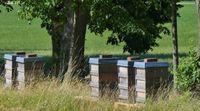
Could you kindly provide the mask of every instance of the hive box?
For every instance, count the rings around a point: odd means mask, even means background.
[[[119,70],[118,74],[119,82],[118,86],[119,90],[119,101],[125,102],[134,103],[134,99],[135,93],[134,95],[135,87],[135,68],[133,66],[135,61],[133,60],[130,61],[126,60],[118,60],[117,67],[118,65],[118,72]]]
[[[93,97],[102,97],[105,93],[105,91],[109,91],[108,90],[112,92],[117,86],[118,82],[118,76],[117,62],[117,58],[91,58],[89,59],[90,69],[90,74],[91,80],[90,85]]]
[[[43,76],[43,72],[44,60],[42,57],[36,57],[38,56],[34,57],[31,56],[27,57],[18,57],[16,58],[17,66],[17,80],[16,78],[17,84],[17,88],[19,89],[24,88],[25,85],[31,82],[38,80]]]
[[[5,80],[4,84],[5,88],[9,88],[14,87],[16,83],[17,70],[16,67],[17,69],[16,60],[17,57],[21,57],[25,56],[25,53],[23,52],[19,52],[21,53],[11,54],[6,54],[4,55],[5,65],[5,73],[4,78],[5,76]]]
[[[135,61],[134,66],[136,69],[135,81],[136,91],[135,90],[136,96],[136,102],[139,103],[145,103],[146,99],[151,96],[152,97],[157,93],[158,89],[164,86],[167,86],[168,76],[168,63],[162,62],[136,62]]]

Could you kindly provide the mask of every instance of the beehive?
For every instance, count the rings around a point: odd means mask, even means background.
[[[136,96],[136,102],[139,103],[145,103],[146,99],[151,96],[152,97],[154,97],[160,87],[165,86],[167,85],[168,77],[168,63],[162,62],[136,62],[135,61],[134,66],[136,69],[135,83],[136,91],[135,90]]]
[[[38,80],[43,76],[43,72],[44,60],[42,57],[38,57],[35,55],[30,55],[26,57],[18,57],[16,58],[17,66],[17,80],[16,78],[17,84],[17,88],[20,89],[25,87],[25,85],[31,82]]]
[[[117,71],[118,73],[117,66],[117,58],[90,58],[89,62],[90,64],[90,71],[91,81],[90,83],[92,95],[94,97],[102,97],[105,93],[105,89],[112,91],[113,89],[117,87],[118,81],[118,76]]]
[[[20,57],[25,56],[25,53],[23,52],[19,52],[15,54],[6,54],[4,55],[5,63],[5,76],[4,74],[5,80],[4,85],[6,88],[10,88],[15,86],[16,80],[17,71],[16,68],[17,68],[16,63],[16,58],[22,56]]]
[[[119,90],[119,101],[126,102],[128,102],[133,103],[134,101],[134,93],[135,77],[135,68],[133,67],[134,61],[122,60],[118,60],[117,67],[118,65],[118,72],[119,70],[118,74],[119,82],[118,86]]]

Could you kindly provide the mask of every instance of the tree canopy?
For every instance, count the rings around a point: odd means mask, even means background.
[[[147,52],[149,50],[158,45],[156,41],[157,38],[161,38],[160,33],[169,33],[166,27],[163,26],[164,23],[170,22],[171,12],[171,0],[158,0],[160,1],[154,0],[89,0],[91,1],[84,0],[85,2],[84,6],[88,6],[91,11],[90,14],[89,29],[93,32],[97,34],[101,34],[105,31],[108,30],[112,32],[108,39],[107,43],[114,45],[116,45],[121,42],[125,43],[123,50],[132,53],[130,54]],[[37,17],[43,19],[42,27],[47,27],[47,29],[51,29],[52,21],[56,21],[62,24],[66,18],[66,9],[69,8],[64,6],[64,0],[48,0],[50,1],[42,0],[21,0],[19,5],[23,7],[22,8],[21,15],[29,20]],[[76,0],[73,0],[73,8],[76,9]]]
[[[35,18],[40,18],[42,21],[41,26],[42,28],[46,28],[50,35],[52,34],[52,29],[54,24],[57,23],[59,23],[56,25],[63,25],[64,22],[66,18],[65,12],[66,14],[66,7],[64,7],[64,1],[62,0],[28,0],[17,0],[21,8],[21,11],[20,9],[19,14],[21,18],[29,20],[30,22]]]
[[[124,47],[124,51],[127,51],[132,54],[137,53],[141,53],[146,52],[153,47],[159,45],[155,42],[157,38],[161,38],[160,33],[169,33],[169,32],[166,27],[163,26],[165,23],[170,22],[171,12],[171,0],[117,0],[99,0],[95,2],[94,2],[91,8],[91,21],[89,25],[89,29],[93,32],[100,34],[101,34],[106,30],[113,31],[108,40],[108,43],[116,45],[121,42],[125,43]]]
[[[9,3],[8,5],[8,0],[0,0],[0,5],[4,6],[8,12],[12,10],[13,10],[13,8]],[[1,9],[0,11],[1,13]]]

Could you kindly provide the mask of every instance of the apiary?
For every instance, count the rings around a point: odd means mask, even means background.
[[[107,90],[109,90],[111,91],[117,87],[118,81],[118,75],[117,62],[117,58],[113,58],[110,56],[101,56],[98,58],[90,58],[89,61],[90,67],[90,71],[91,83],[90,81],[91,92],[93,97],[101,97],[105,94]]]
[[[15,54],[6,54],[4,55],[5,65],[5,73],[4,78],[5,76],[5,80],[4,84],[5,88],[10,88],[15,86],[16,82],[17,71],[16,67],[17,69],[16,59],[17,57],[21,57],[25,56],[25,52],[19,52]]]
[[[144,60],[144,62],[135,62],[134,65],[135,69],[136,67],[135,80],[135,85],[136,89],[135,94],[137,104],[138,103],[145,103],[146,99],[151,96],[152,97],[157,93],[158,89],[162,87],[167,85],[168,77],[168,63],[162,62],[156,62],[149,60]]]
[[[29,83],[40,79],[43,75],[43,71],[44,61],[43,57],[39,57],[36,55],[29,55],[25,57],[18,57],[16,58],[17,66],[17,75],[16,79],[17,83],[17,88],[20,89],[25,87],[25,85]]]

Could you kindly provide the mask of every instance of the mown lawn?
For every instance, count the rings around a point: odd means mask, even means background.
[[[9,13],[7,13],[4,9],[3,11],[0,15],[0,53],[3,54],[6,52],[18,51],[22,51],[35,52],[43,55],[50,56],[51,54],[51,41],[50,37],[46,31],[45,29],[41,29],[40,24],[41,21],[37,19],[34,20],[30,26],[26,20],[20,20],[18,16],[17,15],[18,8],[16,7],[15,6],[15,10]],[[178,20],[178,25],[179,45],[181,56],[187,54],[190,49],[196,47],[197,41],[197,24],[196,9],[194,4],[185,4],[183,8],[179,11],[181,15],[181,16]],[[122,45],[118,46],[116,46],[106,45],[107,36],[109,32],[106,32],[103,36],[103,37],[98,36],[92,33],[91,34],[89,30],[87,31],[86,46],[86,55],[110,54],[113,54],[121,56],[127,55],[129,53],[123,53],[122,49]],[[172,46],[171,43],[171,36],[165,35],[163,35],[163,39],[157,41],[160,45],[159,47],[155,47],[153,51],[149,51],[149,52],[146,56],[157,57],[162,59],[166,61],[170,61],[171,59]],[[170,29],[171,25],[170,24],[166,24]]]

